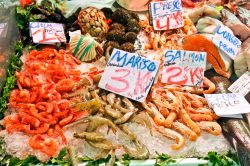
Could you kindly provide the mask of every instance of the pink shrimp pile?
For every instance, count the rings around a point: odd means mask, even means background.
[[[45,48],[40,51],[34,50],[27,56],[24,67],[20,72],[16,72],[18,89],[15,89],[11,91],[9,102],[9,108],[13,108],[14,112],[4,118],[4,124],[6,129],[9,134],[13,132],[23,132],[31,136],[28,144],[34,149],[39,150],[49,156],[49,157],[54,156],[58,148],[58,143],[56,137],[61,137],[63,144],[68,144],[63,133],[62,127],[80,118],[88,115],[87,111],[76,112],[75,110],[69,108],[70,101],[61,97],[65,94],[71,91],[75,83],[81,79],[81,72],[75,68],[79,62],[68,52],[64,50],[57,51],[57,50],[49,48]]]

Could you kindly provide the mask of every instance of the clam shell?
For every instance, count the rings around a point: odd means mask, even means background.
[[[76,36],[70,40],[70,49],[75,57],[80,60],[84,62],[88,62],[98,58],[98,57],[102,56],[103,51],[102,48],[99,43],[95,41],[93,37],[92,38],[89,34],[85,34],[87,35]]]

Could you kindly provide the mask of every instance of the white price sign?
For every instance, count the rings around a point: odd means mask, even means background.
[[[35,22],[30,22],[29,26],[30,28],[30,32],[34,43],[47,44],[52,44],[57,43],[66,42],[66,37],[65,37],[63,25],[58,23],[53,23]]]
[[[250,91],[250,73],[249,71],[245,73],[237,80],[228,88],[228,90],[234,93],[238,93],[244,95],[242,96],[246,96]]]
[[[160,80],[164,83],[173,84],[185,85],[196,86],[203,86],[204,73],[206,66],[206,52],[187,51],[181,50],[166,50],[164,58],[164,65],[162,73],[162,80]]]
[[[250,112],[250,105],[246,100],[241,94],[233,93],[225,93],[223,94],[205,94],[205,97],[210,107],[213,108],[214,112],[219,116],[223,116],[248,113]]]
[[[118,49],[114,49],[106,67],[99,83],[99,87],[112,92],[132,99],[141,102],[145,100],[152,84],[153,84],[159,67],[159,63],[155,61],[142,57],[135,53],[129,53]]]
[[[163,30],[174,29],[185,26],[184,25],[184,20],[182,14],[182,4],[181,0],[166,0],[164,1],[151,2],[150,5],[150,10],[153,21],[153,24],[154,30]]]
[[[215,36],[214,36],[212,40],[215,45],[221,50],[225,53],[232,59],[234,59],[236,56],[241,47],[241,42],[238,38],[234,36],[234,34],[229,31],[228,28],[222,25],[218,25],[214,33]]]

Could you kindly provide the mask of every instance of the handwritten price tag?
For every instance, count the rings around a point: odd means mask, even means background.
[[[246,100],[241,94],[233,93],[227,93],[223,94],[205,94],[205,97],[210,107],[213,108],[213,109],[218,116],[224,116],[237,114],[241,114],[250,112],[250,108],[249,110],[250,105],[249,104]]]
[[[54,23],[33,22],[30,22],[30,30],[32,38],[34,43],[47,44],[51,44],[55,43],[66,42],[66,38],[64,33],[64,29],[62,24]]]
[[[228,28],[222,25],[218,25],[214,33],[215,36],[214,36],[212,40],[215,45],[221,50],[225,53],[231,58],[234,59],[236,56],[241,47],[241,42],[238,38],[234,36],[234,34],[229,31]]]
[[[0,23],[0,38],[6,38],[7,37],[8,25],[7,23]]]
[[[245,73],[237,80],[228,88],[228,90],[234,93],[238,93],[244,96],[246,96],[250,91],[250,73],[249,71]]]
[[[182,14],[182,5],[181,0],[167,0],[165,1],[151,2],[150,5],[151,18],[153,19],[153,24],[154,30],[163,30],[174,29],[185,26],[184,25],[184,20]]]
[[[206,52],[185,51],[183,50],[167,50],[165,54],[165,58],[164,65],[162,73],[162,80],[160,80],[164,83],[175,84],[184,85],[199,86],[203,86],[204,70],[205,72],[206,62]]]
[[[114,49],[107,65],[100,81],[99,86],[101,88],[132,99],[140,102],[144,101],[154,81],[157,72],[159,67],[159,63],[142,57],[135,53],[129,53],[118,49]]]

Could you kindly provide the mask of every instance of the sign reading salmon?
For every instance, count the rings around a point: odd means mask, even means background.
[[[162,80],[160,80],[164,83],[175,84],[183,85],[198,86],[203,86],[204,70],[205,72],[206,62],[206,52],[187,51],[181,50],[167,50],[165,54],[165,59],[162,74]]]
[[[181,0],[167,0],[163,1],[151,2],[150,5],[151,16],[153,23],[154,30],[163,30],[174,29],[185,26],[184,25],[184,20],[182,14],[182,5]]]
[[[157,72],[159,67],[159,63],[142,57],[135,53],[129,53],[118,49],[114,49],[106,67],[99,83],[99,87],[120,95],[127,97],[140,102],[144,101],[154,81]]]
[[[64,29],[62,24],[54,23],[33,22],[32,22],[31,21],[29,25],[30,29],[30,32],[34,43],[47,44],[51,44],[55,43],[66,42],[66,38],[64,33]]]
[[[222,25],[218,25],[214,33],[215,36],[212,41],[217,47],[225,53],[232,59],[234,59],[236,56],[241,47],[241,41],[236,37],[235,37],[233,33],[229,32],[229,31],[226,27]]]

